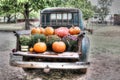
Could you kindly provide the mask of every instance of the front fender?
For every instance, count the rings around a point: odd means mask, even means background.
[[[88,37],[87,36],[83,36],[85,37],[82,39],[82,47],[81,45],[82,50],[81,48],[82,53],[81,57],[81,61],[87,61],[88,54],[90,46],[90,42]]]

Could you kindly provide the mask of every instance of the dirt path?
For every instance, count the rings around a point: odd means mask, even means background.
[[[9,64],[9,56],[10,58],[9,54],[14,47],[15,49],[15,41],[16,41],[14,36],[12,32],[0,32],[0,80],[22,80],[20,79],[24,77],[24,74],[22,73],[24,73],[21,68],[19,68],[11,67]]]
[[[120,45],[120,27],[101,27],[98,29],[99,28],[95,28],[95,31],[93,35],[89,35],[91,42],[91,48],[89,61],[90,59],[91,63],[91,64],[86,75],[82,74],[76,74],[70,71],[64,71],[56,70],[52,71],[48,74],[45,74],[41,71],[36,70],[36,72],[35,74],[32,70],[31,73],[27,73],[27,77],[26,74],[21,68],[19,68],[11,67],[9,64],[9,54],[11,51],[15,46],[15,41],[16,41],[14,36],[12,32],[0,32],[0,80],[120,80]]]

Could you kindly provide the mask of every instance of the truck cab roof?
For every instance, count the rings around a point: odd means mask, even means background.
[[[41,11],[41,13],[47,13],[60,12],[80,12],[81,14],[81,11],[77,8],[71,8],[65,7],[67,8],[63,7],[54,7],[50,8],[46,8]]]

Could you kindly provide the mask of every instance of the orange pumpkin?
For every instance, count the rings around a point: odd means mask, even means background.
[[[31,34],[40,34],[41,32],[39,28],[35,27],[33,29],[32,27]]]
[[[43,42],[39,42],[37,43],[33,46],[33,50],[38,53],[41,53],[46,51],[47,49],[47,47],[45,43]]]
[[[64,42],[62,41],[57,41],[52,44],[52,48],[54,52],[59,52],[57,53],[61,52],[60,53],[65,51],[66,50],[66,46]]]
[[[42,34],[46,33],[45,32],[45,29],[41,27],[39,28]]]
[[[80,28],[76,26],[74,29],[75,29],[76,34],[79,34],[81,30],[80,29]]]
[[[69,32],[71,35],[75,35],[80,33],[80,31],[81,31],[79,27],[75,26],[76,27],[72,26],[69,30]]]
[[[45,35],[53,35],[54,33],[54,29],[51,27],[46,27],[45,30]]]

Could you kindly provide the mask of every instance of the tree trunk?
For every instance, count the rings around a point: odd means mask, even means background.
[[[17,23],[17,19],[16,12],[14,16],[15,22],[16,23]]]
[[[7,23],[10,23],[11,19],[11,15],[7,15],[6,18],[7,16]]]
[[[104,24],[104,16],[102,16],[101,21],[102,19],[102,24]]]
[[[6,17],[4,15],[4,24],[5,22]]]
[[[25,29],[28,30],[30,29],[29,24],[29,3],[27,3],[24,5],[25,11],[24,11],[25,23]]]

